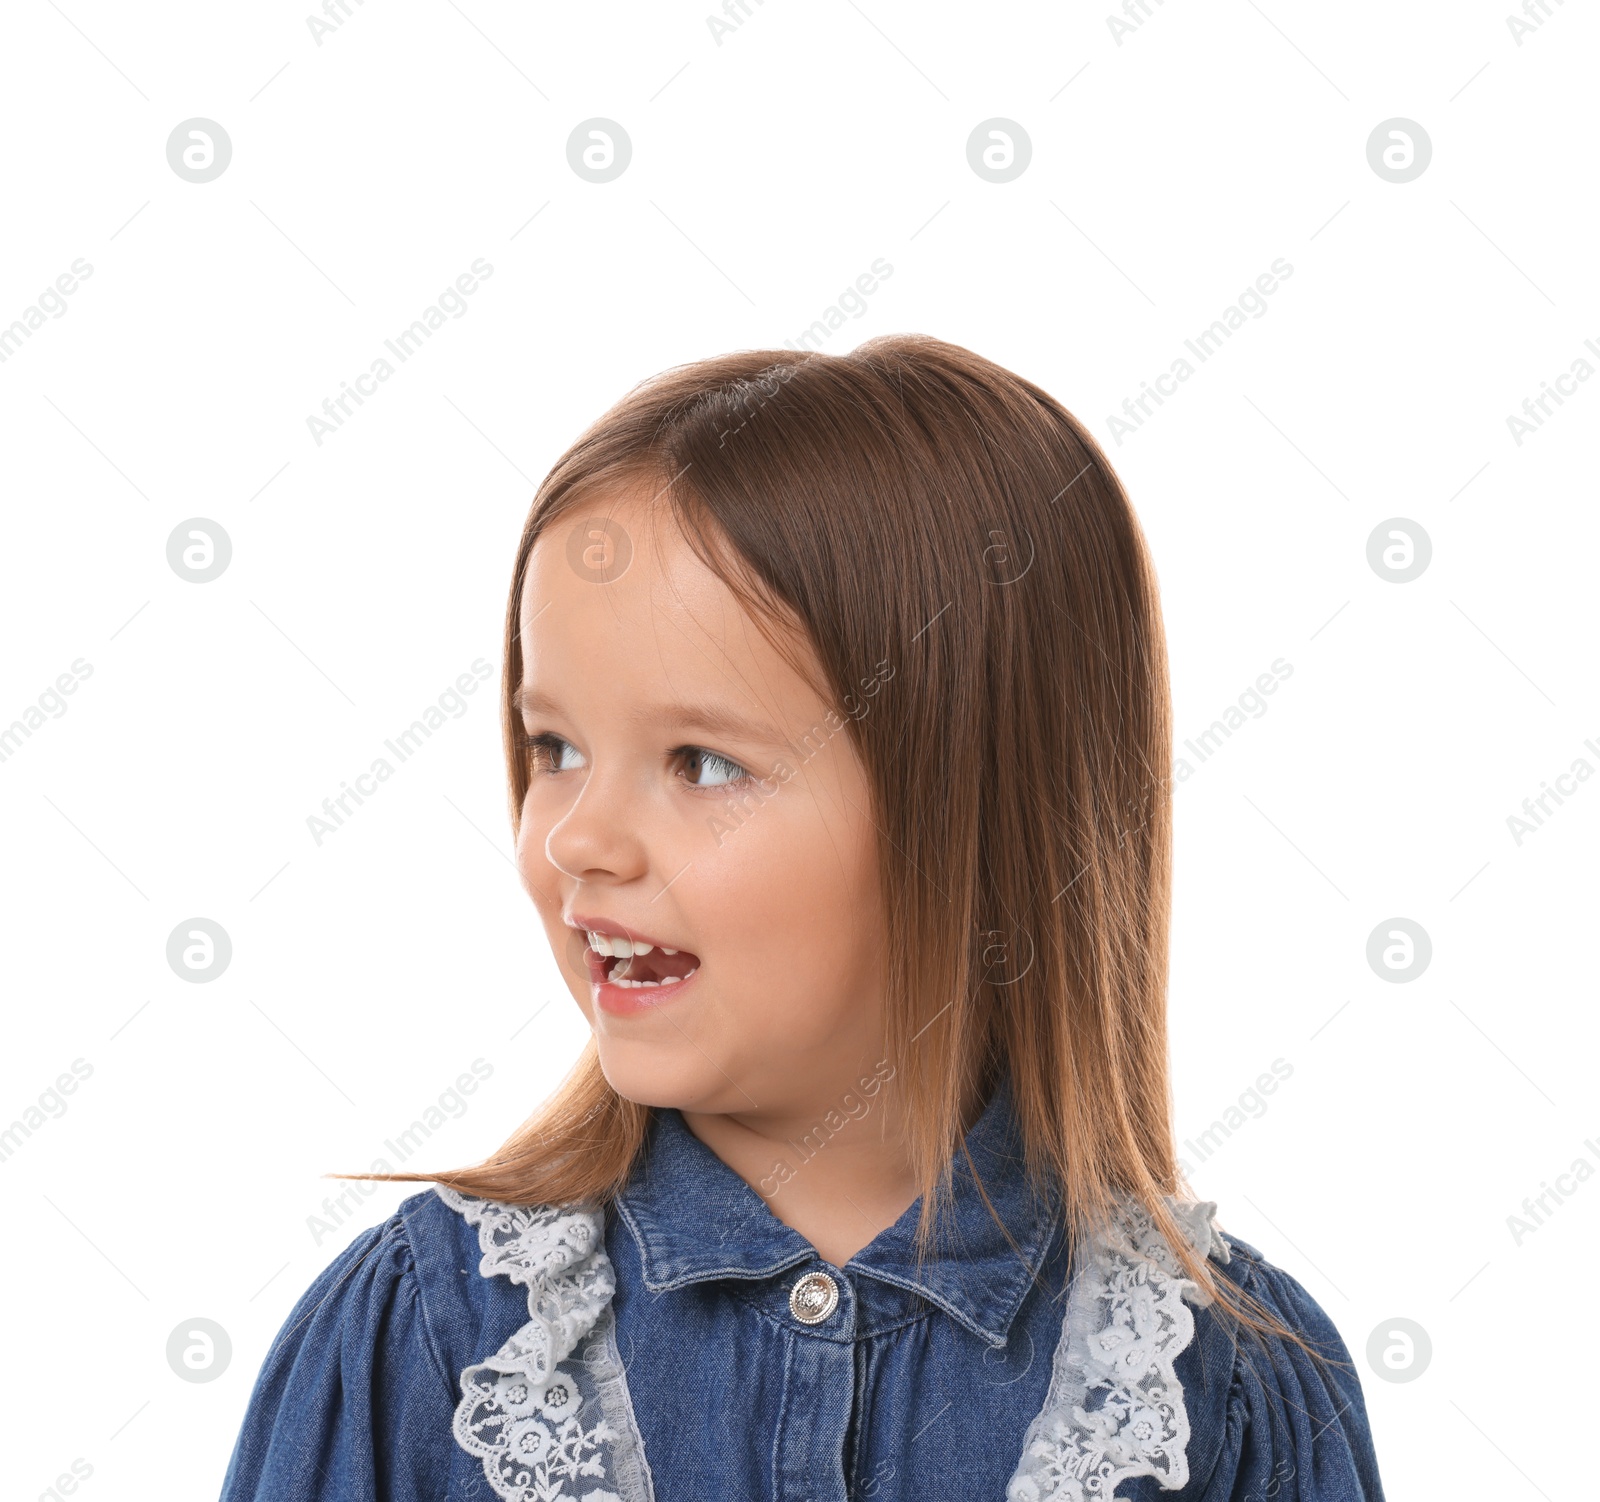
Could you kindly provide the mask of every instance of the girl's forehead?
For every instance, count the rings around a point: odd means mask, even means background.
[[[675,625],[724,637],[749,625],[743,605],[717,574],[705,565],[671,520],[619,508],[608,512],[590,511],[561,518],[543,533],[531,552],[523,588],[520,616],[524,632],[571,618],[589,621],[613,620],[619,629],[637,630],[670,614]]]
[[[610,511],[588,510],[561,518],[543,532],[530,555],[519,614],[525,679],[546,681],[557,675],[600,676],[615,687],[665,675],[679,688],[697,688],[743,699],[754,693],[813,709],[820,670],[808,641],[796,639],[794,629],[756,621],[729,586],[702,561],[670,519],[646,518],[620,507]],[[798,649],[809,676],[796,673],[791,657]],[[768,636],[775,628],[785,639],[781,653]]]
[[[620,491],[602,490],[570,504],[544,526],[529,557],[529,583],[563,572],[586,584],[606,586],[634,575],[677,577],[711,575],[691,547],[667,498],[643,488]]]

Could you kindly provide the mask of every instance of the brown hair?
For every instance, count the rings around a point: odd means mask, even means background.
[[[665,496],[688,542],[776,642],[798,626],[820,666],[872,789],[888,930],[888,1046],[906,1102],[914,1167],[924,1194],[918,1245],[928,1239],[962,1134],[961,1105],[1008,1073],[1031,1184],[1060,1200],[1074,1233],[1108,1221],[1121,1194],[1142,1205],[1199,1288],[1250,1327],[1303,1341],[1193,1250],[1162,1197],[1182,1193],[1172,1136],[1166,1021],[1172,815],[1172,736],[1164,638],[1154,570],[1127,495],[1101,448],[1073,415],[1038,386],[963,348],[925,336],[875,337],[846,355],[766,350],[730,354],[673,368],[634,388],[563,453],[537,490],[518,548],[505,626],[502,710],[512,826],[517,827],[531,773],[512,696],[522,681],[520,598],[534,542],[563,517],[570,529],[640,483]],[[484,1163],[447,1172],[340,1175],[443,1183],[463,1192],[516,1203],[605,1204],[623,1188],[653,1115],[610,1088],[592,1038],[558,1091]],[[854,695],[887,662],[893,677],[867,705]]]

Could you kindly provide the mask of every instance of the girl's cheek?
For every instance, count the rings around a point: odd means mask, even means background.
[[[515,850],[515,858],[524,887],[536,903],[559,907],[560,897],[556,882],[559,874],[546,856],[546,844],[550,826],[535,803],[534,795],[531,791],[524,803]]]
[[[715,796],[702,797],[689,826],[697,844],[707,855],[715,853],[731,863],[759,862],[763,853],[795,839],[797,817],[803,818],[805,795],[792,768],[781,762],[778,769]]]

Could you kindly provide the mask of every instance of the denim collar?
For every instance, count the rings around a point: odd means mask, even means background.
[[[1011,1323],[1048,1254],[1060,1218],[1056,1199],[1037,1199],[1024,1176],[1021,1137],[1012,1107],[1009,1081],[1002,1078],[965,1141],[984,1191],[1017,1245],[1013,1248],[989,1212],[964,1154],[957,1150],[952,1167],[953,1196],[942,1200],[935,1240],[919,1269],[914,1240],[921,1199],[846,1263],[845,1271],[918,1292],[994,1347],[1004,1346]],[[810,1241],[775,1217],[765,1200],[691,1132],[676,1108],[657,1108],[643,1154],[615,1204],[639,1246],[645,1285],[656,1294],[706,1279],[763,1279],[818,1256]]]

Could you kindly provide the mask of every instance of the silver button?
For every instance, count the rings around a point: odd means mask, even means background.
[[[801,1277],[792,1287],[789,1300],[790,1309],[795,1318],[808,1325],[817,1324],[827,1319],[837,1307],[839,1295],[836,1282],[826,1272],[814,1271]]]

